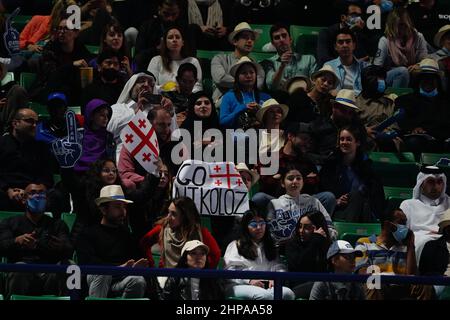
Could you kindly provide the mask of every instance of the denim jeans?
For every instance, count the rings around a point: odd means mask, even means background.
[[[409,70],[405,67],[396,67],[387,72],[386,83],[387,87],[402,88],[408,87],[410,79]]]

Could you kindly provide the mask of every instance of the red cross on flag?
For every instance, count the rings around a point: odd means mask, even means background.
[[[241,176],[233,164],[222,162],[224,163],[219,163],[209,164],[211,173],[209,177],[213,179],[214,183],[217,187],[221,186],[229,188],[236,186],[240,187],[242,183]]]
[[[146,171],[150,173],[155,173],[156,167],[154,163],[159,158],[159,148],[155,130],[154,129],[142,111],[138,111],[134,117],[121,132],[121,139],[125,147]]]

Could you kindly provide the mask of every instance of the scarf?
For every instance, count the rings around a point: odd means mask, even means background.
[[[205,26],[200,10],[198,6],[197,2],[204,3],[208,6],[208,14],[207,19],[206,26],[210,27],[223,26],[223,17],[222,10],[220,4],[218,0],[200,1],[192,0],[188,0],[188,14],[189,24],[196,24],[200,26]]]
[[[414,35],[408,39],[408,40],[403,47],[399,38],[392,39],[388,39],[388,49],[393,61],[396,66],[409,66],[415,64],[417,59],[416,56],[416,46],[418,37],[416,32]]]
[[[183,239],[179,239],[179,235],[175,232],[168,226],[164,228],[163,239],[162,258],[164,262],[164,268],[175,268],[178,262],[181,257],[181,251],[184,245],[187,241],[194,240],[199,240],[203,242],[202,236],[201,232],[192,234],[184,241]]]

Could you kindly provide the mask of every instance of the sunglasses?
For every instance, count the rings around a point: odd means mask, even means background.
[[[265,221],[253,221],[249,222],[248,226],[255,229],[259,227],[261,227],[261,228],[266,226],[267,222]]]

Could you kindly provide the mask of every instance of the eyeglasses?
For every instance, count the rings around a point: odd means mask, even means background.
[[[253,221],[249,222],[248,226],[255,229],[259,227],[261,227],[261,228],[266,226],[267,222],[265,221]]]
[[[21,118],[23,119],[18,119],[16,120],[27,122],[27,123],[32,125],[37,124],[38,120],[34,118]]]
[[[112,173],[117,174],[118,170],[117,169],[103,168],[102,171],[104,173],[108,173],[106,174]]]
[[[73,29],[70,29],[66,26],[62,27],[62,26],[58,27],[57,27],[53,29],[54,32],[59,33],[64,33],[68,31],[70,31]]]

